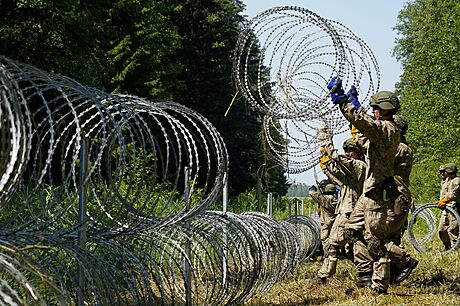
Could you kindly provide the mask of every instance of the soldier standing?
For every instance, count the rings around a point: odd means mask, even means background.
[[[460,196],[460,179],[457,175],[457,166],[452,163],[445,164],[445,171],[446,179],[442,182],[440,196],[441,194],[441,199],[437,202],[437,206],[442,209],[443,209],[440,220],[439,229],[438,229],[440,238],[445,246],[445,250],[447,250],[457,243],[459,231],[459,226],[455,217],[444,209],[447,206],[459,212]]]
[[[320,209],[320,227],[321,229],[320,238],[322,242],[323,250],[327,248],[326,242],[331,230],[335,217],[335,212],[337,204],[336,187],[333,183],[329,183],[325,185],[325,186],[321,194],[314,185],[309,188],[309,194],[312,199],[317,203]]]
[[[400,132],[393,122],[393,116],[399,108],[399,101],[394,93],[387,91],[378,92],[371,97],[370,104],[373,110],[373,117],[367,114],[357,100],[357,89],[353,86],[346,96],[342,88],[341,80],[335,77],[327,84],[331,94],[331,100],[338,105],[345,118],[355,127],[359,130],[366,139],[364,145],[366,149],[366,177],[364,182],[363,193],[359,200],[364,210],[364,225],[365,229],[364,236],[369,253],[373,260],[373,266],[371,284],[371,289],[379,294],[387,293],[390,277],[390,262],[385,245],[385,239],[387,235],[387,211],[390,205],[394,204],[396,193],[396,185],[394,181],[394,162],[400,139]]]
[[[362,161],[363,155],[356,143],[350,138],[344,142],[343,147],[345,154],[338,154],[337,150],[333,147],[332,141],[329,139],[321,146],[323,154],[329,158],[326,159],[322,158],[322,168],[326,175],[339,183],[341,190],[336,211],[336,218],[332,226],[331,232],[326,244],[325,257],[322,265],[317,275],[316,283],[323,283],[330,277],[335,274],[339,252],[345,249],[346,241],[344,234],[344,228],[353,209],[355,204],[362,192],[365,175],[365,170],[366,164]],[[323,160],[327,160],[326,164]]]

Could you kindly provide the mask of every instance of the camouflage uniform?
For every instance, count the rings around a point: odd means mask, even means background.
[[[400,140],[400,133],[393,122],[385,120],[377,120],[366,114],[363,108],[357,109],[350,103],[340,103],[340,109],[347,120],[361,132],[365,138],[362,145],[366,150],[366,178],[364,182],[363,193],[357,203],[358,211],[354,210],[347,226],[350,228],[356,227],[360,228],[359,224],[352,224],[354,220],[359,223],[363,221],[356,214],[363,214],[365,231],[364,237],[368,245],[369,253],[374,259],[373,263],[372,288],[381,291],[386,291],[388,287],[390,269],[389,265],[390,261],[386,253],[386,249],[384,245],[384,240],[387,235],[387,227],[386,225],[388,208],[392,205],[394,200],[389,193],[394,186],[391,182],[394,175],[394,163],[396,154]]]
[[[391,204],[388,210],[387,221],[388,228],[387,233],[387,240],[390,240],[385,245],[392,263],[398,268],[401,268],[407,265],[410,259],[409,254],[404,249],[400,247],[402,235],[403,231],[407,224],[407,219],[412,201],[411,194],[409,188],[409,179],[413,161],[413,156],[411,148],[405,143],[401,142],[399,145],[395,160],[394,169],[394,177],[398,190],[398,195],[392,207]]]
[[[321,228],[321,240],[323,243],[323,247],[326,240],[329,236],[330,231],[335,218],[335,211],[337,204],[337,197],[333,194],[322,194],[316,191],[309,190],[309,194],[312,199],[317,202],[321,210],[320,220]]]
[[[333,178],[341,186],[341,190],[336,211],[336,218],[333,224],[327,243],[327,250],[325,250],[325,257],[322,266],[318,272],[318,277],[325,278],[335,275],[337,262],[337,254],[338,250],[343,249],[347,241],[344,236],[344,229],[350,215],[353,210],[355,204],[362,192],[365,175],[365,170],[366,164],[360,160],[351,158],[345,155],[339,154],[333,147],[332,142],[328,142],[324,147],[325,154],[330,157],[330,161],[327,165],[324,171],[327,176]]]
[[[457,241],[459,233],[459,226],[455,217],[451,214],[447,213],[447,211],[443,209],[441,216],[438,230],[440,238],[447,249],[451,247]],[[460,178],[456,176],[450,176],[442,182],[440,195],[442,199],[448,197],[450,201],[445,205],[459,212],[460,198]]]

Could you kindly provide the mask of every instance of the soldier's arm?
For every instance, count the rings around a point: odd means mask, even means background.
[[[357,109],[350,103],[342,103],[338,104],[340,109],[346,119],[355,127],[367,138],[373,143],[378,143],[387,138],[385,128],[381,121],[375,119],[371,116],[365,112],[364,108]]]

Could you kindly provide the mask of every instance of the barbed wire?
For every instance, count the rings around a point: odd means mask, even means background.
[[[109,94],[81,84],[70,78],[0,57],[1,123],[2,142],[0,168],[2,177],[0,242],[1,291],[6,304],[61,304],[119,305],[191,304],[196,305],[238,304],[266,291],[275,283],[311,255],[319,240],[318,229],[304,221],[277,221],[267,215],[258,213],[234,214],[207,210],[217,199],[223,187],[223,178],[227,170],[227,151],[220,135],[208,120],[190,109],[173,102],[154,103],[135,96]],[[190,181],[185,180],[184,168],[190,175]]]
[[[345,89],[353,85],[357,87],[362,103],[367,108],[369,97],[379,89],[380,73],[377,61],[372,51],[364,41],[348,28],[341,23],[324,18],[307,9],[293,6],[283,6],[269,9],[258,14],[246,24],[239,37],[234,54],[234,73],[235,83],[239,91],[252,108],[264,117],[265,138],[277,162],[285,168],[288,173],[301,173],[311,168],[316,164],[319,156],[316,138],[316,129],[325,123],[336,135],[348,130],[348,124],[336,107],[330,101],[326,85],[332,77],[337,76],[342,80]],[[283,141],[274,139],[281,132]]]

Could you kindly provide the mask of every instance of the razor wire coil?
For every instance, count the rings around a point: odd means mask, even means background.
[[[360,95],[360,100],[365,107],[370,96],[378,91],[380,83],[380,73],[377,61],[372,51],[366,43],[352,31],[341,23],[326,19],[307,9],[293,6],[273,7],[258,14],[246,24],[239,37],[234,54],[234,75],[236,87],[253,109],[264,117],[265,140],[268,144],[275,160],[289,173],[300,173],[311,169],[317,162],[319,154],[317,150],[316,129],[324,123],[336,134],[342,133],[348,128],[348,124],[336,107],[329,100],[329,94],[326,88],[328,81],[334,76],[341,78],[345,89],[355,84]],[[279,134],[284,135],[283,141],[275,140]]]
[[[227,169],[227,153],[221,136],[204,117],[181,105],[171,102],[153,103],[135,96],[108,94],[81,84],[72,79],[0,57],[1,110],[2,156],[2,193],[0,213],[3,219],[0,229],[0,256],[11,272],[3,273],[0,288],[6,299],[28,301],[33,304],[73,304],[77,299],[79,289],[85,303],[95,305],[128,305],[183,304],[189,294],[193,305],[237,304],[265,291],[309,256],[318,238],[318,231],[308,223],[276,221],[265,214],[249,213],[240,215],[207,211],[222,190],[224,173]],[[81,181],[88,187],[87,222],[78,222]],[[80,155],[82,137],[90,140],[87,157],[88,176],[80,178],[80,167],[85,162]],[[191,169],[190,198],[185,199],[183,167]],[[80,245],[79,234],[85,229],[86,243]],[[83,282],[75,277],[81,271]],[[10,153],[14,147],[15,157]]]

